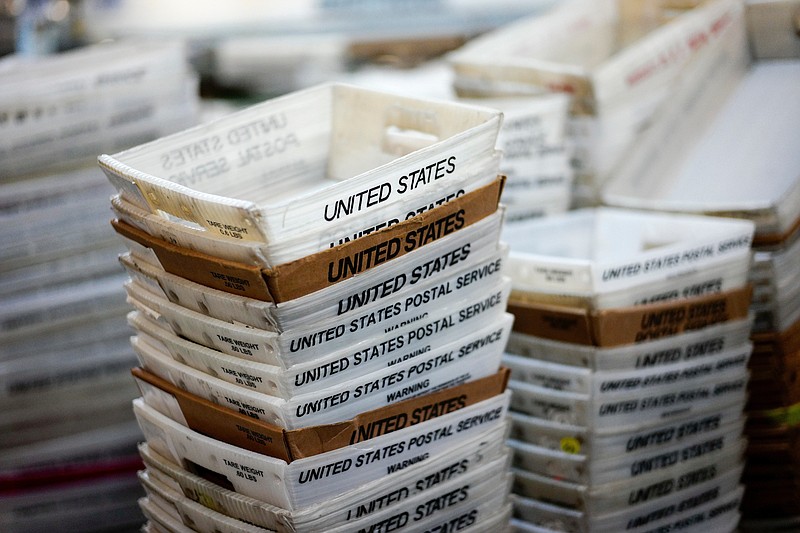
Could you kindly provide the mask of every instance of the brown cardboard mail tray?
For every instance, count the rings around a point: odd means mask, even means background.
[[[511,301],[507,310],[515,315],[514,331],[521,333],[565,342],[605,347],[631,344],[668,336],[708,326],[713,324],[747,317],[753,287],[749,286],[717,294],[685,299],[671,302],[601,310],[590,310],[574,307]]]
[[[152,236],[138,228],[116,219],[111,222],[118,234],[151,250],[166,271],[203,285],[231,293],[264,301],[283,302],[309,294],[354,276],[358,273],[403,256],[428,244],[480,221],[497,211],[505,177],[499,176],[492,183],[463,195],[445,204],[394,225],[318,253],[270,269],[222,259],[181,247]]]

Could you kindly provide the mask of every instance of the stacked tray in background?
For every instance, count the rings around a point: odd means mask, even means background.
[[[124,248],[107,225],[109,196],[115,191],[94,164],[97,150],[120,149],[195,124],[197,119],[196,78],[187,70],[184,47],[172,42],[143,44],[122,43],[92,47],[37,60],[9,57],[0,62],[4,80],[0,92],[0,244],[0,443],[0,528],[4,531],[92,531],[138,527],[144,520],[134,501],[141,493],[135,474],[141,466],[136,447],[142,436],[128,405],[138,394],[128,372],[136,359],[128,341],[127,308],[117,256]]]
[[[782,520],[797,517],[800,480],[797,452],[798,425],[795,414],[800,398],[800,387],[796,380],[798,368],[800,313],[800,181],[797,145],[800,110],[796,96],[800,86],[800,62],[796,60],[756,61],[725,97],[694,94],[686,98],[685,120],[672,119],[670,143],[664,143],[644,136],[636,153],[641,156],[625,165],[604,191],[604,202],[617,206],[726,215],[753,220],[756,226],[753,263],[750,278],[754,288],[751,371],[747,434],[750,442],[744,480],[748,488],[743,503],[744,525],[752,523],[754,530],[764,531],[773,519],[780,528]]]
[[[537,95],[550,92],[569,93],[572,97],[570,111],[570,135],[574,151],[575,184],[574,201],[579,207],[598,203],[600,188],[634,140],[651,125],[654,114],[660,108],[671,105],[672,88],[677,79],[683,79],[698,90],[736,67],[744,50],[745,34],[742,4],[736,0],[715,0],[699,2],[646,2],[619,0],[574,0],[562,2],[543,15],[522,20],[475,39],[450,57],[455,73],[455,88],[461,96],[482,96]]]
[[[573,173],[570,163],[571,152],[567,146],[567,111],[570,99],[565,94],[553,94],[473,99],[457,97],[453,88],[453,74],[451,66],[445,61],[434,61],[414,68],[401,70],[379,66],[364,68],[346,78],[350,83],[375,89],[427,97],[443,98],[496,108],[503,112],[504,120],[498,138],[498,149],[504,152],[499,171],[507,178],[502,199],[506,209],[506,220],[511,221],[546,216],[566,211],[571,206]]]
[[[690,526],[728,532],[736,528],[742,489],[739,484],[746,441],[742,436],[749,359],[752,347],[747,337],[753,320],[748,313],[751,290],[747,283],[754,225],[748,221],[697,216],[660,214],[600,208],[507,225],[502,237],[511,247],[508,271],[513,283],[509,310],[515,314],[514,329],[503,360],[512,372],[512,427],[510,445],[513,451],[515,520],[516,531],[648,531]]]
[[[421,530],[443,526],[475,531],[503,531],[510,515],[505,382],[508,374],[499,364],[514,318],[505,311],[511,282],[503,274],[508,248],[499,241],[504,209],[499,203],[504,178],[498,175],[499,155],[494,148],[502,114],[487,108],[398,96],[333,83],[286,95],[209,123],[98,161],[118,192],[111,202],[118,217],[111,222],[130,250],[120,258],[131,276],[125,287],[134,310],[128,317],[137,334],[132,341],[142,367],[133,370],[142,393],[133,408],[148,443],[140,449],[149,468],[140,477],[149,494],[140,504],[153,529],[213,531],[224,523],[241,530],[247,523],[280,531]]]
[[[201,10],[193,0],[173,0],[169,5],[125,0],[110,3],[93,0],[82,3],[80,9],[85,35],[94,40],[114,39],[123,36],[172,35],[186,38],[202,60],[199,65],[202,74],[217,86],[244,92],[252,97],[273,96],[335,79],[369,63],[379,63],[407,67],[450,50],[472,36],[524,16],[540,12],[553,4],[557,0],[505,0],[489,4],[472,0],[450,0],[432,5],[428,2],[387,2],[383,0],[363,0],[356,2],[276,0],[265,6],[260,3],[206,4]],[[180,12],[187,16],[175,17]]]
[[[3,84],[0,90],[0,101],[4,102],[1,115],[0,172],[4,178],[65,167],[74,167],[77,161],[85,162],[106,151],[117,151],[185,127],[197,113],[197,79],[187,70],[185,48],[180,42],[144,41],[96,45],[75,51],[30,60],[13,56],[3,59]]]

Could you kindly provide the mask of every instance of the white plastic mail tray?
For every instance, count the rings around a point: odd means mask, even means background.
[[[703,360],[726,349],[743,344],[748,341],[753,324],[753,316],[746,318],[713,324],[703,328],[634,344],[610,347],[602,347],[579,345],[569,342],[559,341],[522,333],[513,332],[506,347],[508,353],[544,361],[599,371],[608,371],[658,368],[677,362],[695,360]]]
[[[603,188],[603,203],[615,206],[666,211],[716,214],[750,219],[756,223],[756,244],[776,244],[787,239],[800,223],[800,134],[798,127],[800,118],[800,60],[756,61],[723,102],[716,105],[696,106],[691,114],[687,112],[674,117],[669,138],[644,137],[637,152]]]
[[[750,221],[699,216],[654,213],[605,208],[572,211],[558,216],[506,225],[501,238],[512,247],[507,273],[512,279],[514,290],[524,292],[572,295],[590,298],[618,291],[630,291],[635,288],[673,280],[677,287],[680,283],[680,277],[703,272],[717,266],[734,269],[737,263],[749,263],[754,226]]]
[[[150,408],[140,399],[134,400],[134,410],[149,446],[169,460],[182,466],[199,465],[199,471],[216,473],[218,479],[226,479],[236,492],[291,511],[319,504],[380,479],[387,486],[399,476],[390,476],[405,467],[416,465],[415,469],[424,469],[437,458],[450,455],[459,444],[470,445],[476,449],[483,440],[500,440],[504,428],[508,402],[508,392],[450,414],[361,443],[296,461],[291,464],[215,440],[187,428]]]
[[[233,491],[185,470],[143,443],[138,447],[150,475],[184,494],[191,500],[219,510],[228,516],[274,531],[285,533],[297,533],[305,531],[327,531],[331,528],[348,523],[353,516],[370,516],[384,509],[396,509],[411,498],[425,495],[449,482],[460,483],[469,475],[485,479],[488,472],[508,471],[509,453],[503,441],[501,427],[496,439],[485,439],[477,445],[471,439],[452,447],[446,455],[427,461],[419,468],[410,467],[362,486],[357,489],[340,494],[333,500],[293,511],[289,511]],[[365,510],[365,502],[375,502]]]
[[[454,85],[459,95],[484,97],[538,95],[555,92],[572,95],[570,129],[575,151],[573,161],[577,172],[576,183],[581,186],[597,186],[610,176],[614,165],[626,155],[627,147],[648,127],[655,111],[672,102],[672,86],[680,79],[696,88],[722,83],[720,72],[739,71],[747,55],[743,4],[736,0],[717,0],[691,3],[691,9],[674,9],[675,2],[619,2],[615,0],[579,0],[562,2],[544,15],[525,18],[475,39],[449,57],[455,73]]]
[[[488,184],[497,174],[496,139],[502,119],[501,111],[455,103],[397,96],[340,84],[325,84],[279,97],[212,122],[111,156],[100,155],[99,164],[125,200],[153,213],[237,242],[279,243],[300,235],[313,236],[339,226],[353,232],[383,227],[407,207],[434,204],[463,189],[471,181],[485,177]]]
[[[196,124],[198,112],[197,76],[188,66],[185,44],[175,40],[137,40],[98,44],[40,58],[6,57],[0,64],[3,80],[0,92],[0,147],[0,181],[49,169],[74,167],[77,162],[90,163],[100,152],[131,146]]]

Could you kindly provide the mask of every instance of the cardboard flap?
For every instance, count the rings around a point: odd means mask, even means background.
[[[110,222],[117,233],[140,244],[154,252],[165,271],[182,277],[205,286],[263,301],[273,301],[264,278],[262,271],[259,267],[231,261],[177,246],[149,234],[118,219],[114,219]]]
[[[134,368],[130,371],[136,379],[153,386],[164,393],[174,397],[189,428],[208,436],[245,449],[280,459],[289,462],[291,457],[285,442],[282,428],[268,424],[186,392],[163,379],[141,368]],[[148,391],[140,384],[143,396],[147,399]]]
[[[546,305],[522,302],[510,302],[507,310],[515,315],[514,330],[520,333],[571,343],[606,347],[638,343],[705,327],[714,324],[747,317],[753,288],[749,286],[717,294],[669,302],[597,311],[589,311],[579,308],[546,304]]]
[[[591,320],[586,310],[582,309],[563,306],[517,302],[509,302],[507,307],[508,311],[515,315],[514,331],[529,335],[542,337],[559,341],[587,345],[593,345],[592,327]]]
[[[289,462],[334,450],[396,431],[475,404],[503,393],[508,382],[510,371],[503,367],[495,374],[466,383],[362,413],[350,420],[334,424],[315,426],[288,431],[216,404],[185,391],[141,368],[133,368],[131,372],[148,404],[152,402],[161,406],[157,410],[172,418],[183,418],[186,426],[194,431],[241,448]]]
[[[752,287],[748,286],[717,294],[692,298],[661,304],[654,304],[593,312],[594,338],[597,346],[611,346],[642,342],[706,327],[718,323],[747,318],[752,294]]]

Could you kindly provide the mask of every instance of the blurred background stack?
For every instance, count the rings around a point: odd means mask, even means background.
[[[576,210],[561,216],[508,225],[503,235],[512,247],[509,270],[513,282],[510,309],[515,315],[515,328],[504,363],[511,369],[513,428],[515,514],[518,530],[642,531],[701,523],[715,531],[729,531],[736,527],[745,444],[742,434],[750,352],[748,309],[750,297],[747,285],[753,227],[744,221],[601,208]]]
[[[799,265],[800,176],[798,114],[800,0],[536,0],[489,2],[469,0],[369,0],[239,1],[11,0],[0,7],[0,97],[0,236],[0,405],[2,409],[0,530],[135,531],[146,521],[135,502],[144,493],[134,473],[142,466],[134,445],[143,440],[129,401],[140,393],[127,370],[136,364],[122,283],[128,278],[116,258],[125,248],[108,225],[111,188],[95,162],[100,153],[113,153],[269,98],[326,81],[342,81],[389,92],[486,105],[506,113],[496,146],[503,152],[505,223],[522,249],[556,252],[555,226],[542,226],[540,244],[530,242],[532,219],[543,222],[575,208],[613,206],[586,216],[632,211],[731,217],[753,221],[752,260],[748,273],[752,299],[749,316],[734,321],[752,333],[745,431],[747,441],[739,528],[744,531],[797,530],[800,492],[798,444]],[[79,71],[113,74],[105,79],[136,87],[135,64],[148,65],[147,57],[163,66],[158,84],[145,82],[134,91],[79,90],[67,76]],[[581,347],[572,363],[585,373],[620,372],[616,365],[641,347],[635,344],[621,348]],[[575,478],[593,446],[569,439],[555,443],[560,464],[573,465]],[[78,69],[70,52],[102,42],[115,40],[119,56],[96,56]],[[535,352],[523,347],[518,332],[508,349],[532,361],[565,353],[542,341]],[[521,531],[554,529],[557,523],[514,524]],[[586,522],[574,521],[565,530],[594,531]],[[614,255],[614,244],[604,243],[591,253]],[[729,338],[743,347],[740,332]]]
[[[749,443],[743,483],[748,487],[743,502],[744,530],[760,531],[783,527],[798,528],[796,504],[798,499],[796,457],[797,419],[793,414],[798,403],[797,334],[800,311],[800,247],[797,243],[800,218],[800,159],[797,148],[800,138],[794,125],[800,115],[796,96],[800,90],[800,62],[791,58],[791,50],[775,48],[774,43],[788,42],[775,18],[771,19],[772,37],[761,34],[752,47],[759,55],[720,92],[693,93],[672,116],[662,116],[658,127],[670,132],[670,141],[656,140],[654,135],[642,137],[638,156],[623,163],[604,191],[604,202],[617,206],[698,213],[753,220],[755,226],[754,251],[750,279],[753,289],[752,353],[746,433]],[[764,24],[763,18],[776,8],[768,4],[751,6],[756,15],[749,20],[751,33]]]
[[[2,318],[0,370],[2,425],[2,529],[6,531],[59,530],[86,531],[132,528],[142,521],[132,501],[141,491],[136,485],[136,470],[142,467],[135,448],[141,436],[128,407],[136,393],[127,370],[135,360],[129,346],[125,299],[117,257],[122,248],[107,228],[108,196],[114,191],[96,165],[96,150],[115,150],[164,135],[198,121],[197,79],[187,66],[184,47],[180,44],[121,43],[97,46],[56,56],[1,59],[0,114],[3,145],[0,149],[2,248],[0,254]]]

